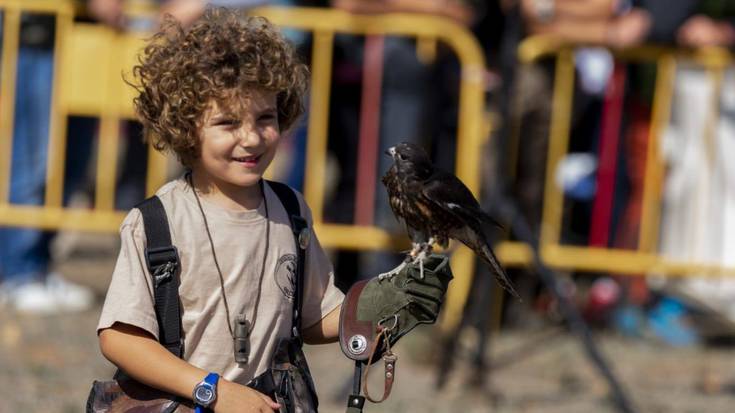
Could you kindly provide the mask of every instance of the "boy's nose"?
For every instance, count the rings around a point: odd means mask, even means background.
[[[255,146],[259,145],[262,137],[258,130],[254,126],[244,123],[238,130],[238,134],[239,144],[244,147]]]

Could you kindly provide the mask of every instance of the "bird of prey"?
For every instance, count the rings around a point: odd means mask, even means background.
[[[402,143],[388,149],[385,153],[393,158],[394,163],[382,179],[388,193],[390,205],[396,217],[406,225],[413,248],[406,261],[418,260],[420,264],[433,247],[434,243],[446,247],[450,238],[461,242],[473,250],[491,269],[500,285],[517,298],[519,297],[493,252],[488,242],[488,234],[493,226],[499,226],[495,220],[482,210],[478,202],[468,188],[454,175],[434,166],[425,152],[416,144]],[[388,277],[404,266],[405,262],[395,270],[380,276]]]

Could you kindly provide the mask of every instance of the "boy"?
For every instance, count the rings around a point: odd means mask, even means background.
[[[291,330],[291,306],[294,298],[293,273],[297,252],[287,213],[268,184],[262,184],[262,176],[274,156],[281,132],[292,126],[301,113],[308,70],[296,60],[293,50],[268,22],[257,18],[244,19],[223,9],[211,9],[187,31],[169,19],[147,47],[139,65],[133,70],[140,84],[135,106],[149,139],[159,150],[172,150],[190,171],[182,178],[166,184],[157,193],[166,211],[173,245],[178,249],[181,270],[179,291],[185,344],[181,360],[158,343],[158,326],[154,309],[153,287],[144,256],[146,239],[140,211],[134,208],[121,225],[121,249],[97,329],[103,355],[129,375],[154,388],[191,400],[194,389],[211,372],[220,372],[215,401],[208,407],[218,412],[241,411],[269,411],[281,407],[267,396],[243,385],[268,368],[277,337],[288,337]],[[303,300],[302,337],[306,343],[323,343],[336,341],[342,293],[334,286],[331,265],[313,233],[306,254]],[[233,356],[233,328],[239,315],[249,320],[250,357],[247,363],[236,363]],[[311,215],[299,196],[306,220],[311,224]]]
[[[272,187],[261,178],[275,154],[281,132],[292,126],[303,110],[301,106],[306,89],[307,69],[296,60],[292,49],[267,21],[257,18],[244,18],[223,9],[210,9],[188,30],[169,19],[145,50],[140,64],[133,69],[140,84],[135,104],[147,137],[159,150],[172,150],[189,170],[185,176],[162,187],[156,194],[165,210],[171,241],[178,251],[180,285],[177,290],[184,342],[180,359],[160,343],[156,307],[160,302],[147,267],[147,245],[161,245],[148,240],[140,209],[133,209],[121,226],[121,249],[97,330],[103,354],[129,376],[149,386],[194,402],[198,410],[209,408],[217,412],[289,410],[266,395],[244,385],[268,370],[275,353],[275,365],[299,365],[301,358],[290,346],[288,364],[281,359],[284,339],[296,337],[310,344],[335,342],[340,332],[340,312],[344,296],[334,285],[332,267],[311,229],[299,233],[299,248],[305,248],[303,261],[296,247],[290,218]],[[431,258],[425,278],[412,263],[393,278],[377,277],[350,293],[342,325],[361,327],[369,321],[364,335],[350,333],[342,343],[353,359],[366,361],[382,351],[378,344],[392,343],[418,324],[434,322],[451,275],[445,258]],[[296,374],[284,403],[298,404],[311,387],[309,378],[294,385],[309,372]],[[310,228],[311,214],[299,195],[298,202]],[[246,358],[240,353],[243,341],[250,349]],[[293,310],[301,296],[299,318]],[[316,406],[300,407],[311,412]],[[299,278],[297,268],[305,269]]]

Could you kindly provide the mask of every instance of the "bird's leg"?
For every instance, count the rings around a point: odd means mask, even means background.
[[[428,254],[432,252],[433,248],[433,245],[435,241],[434,237],[430,237],[428,241],[420,245],[420,249],[418,254],[414,257],[413,263],[416,263],[417,260],[419,264],[420,276],[422,280],[424,277],[424,272],[423,261],[427,258]]]
[[[412,243],[412,249],[407,255],[403,262],[393,269],[387,272],[378,275],[378,280],[389,279],[397,274],[409,263],[414,261],[416,256],[418,255],[423,248],[423,244],[417,243]]]
[[[424,245],[425,244],[421,243],[412,242],[412,248],[407,257],[406,260],[409,261],[414,260],[417,255],[420,251],[424,249]]]

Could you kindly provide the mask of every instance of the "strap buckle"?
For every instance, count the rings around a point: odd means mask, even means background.
[[[171,280],[179,265],[179,257],[178,252],[175,246],[168,246],[164,247],[145,249],[145,255],[147,266],[153,277],[154,281],[154,285],[156,288],[165,281]]]
[[[303,250],[307,249],[310,242],[311,234],[309,228],[308,223],[302,216],[292,215],[290,218],[293,232],[296,237],[298,246],[300,248]]]

